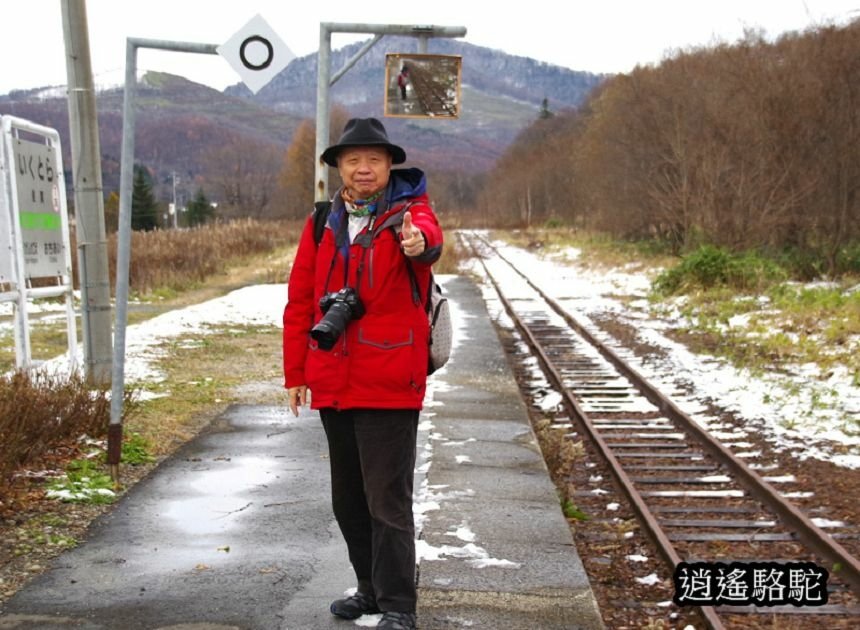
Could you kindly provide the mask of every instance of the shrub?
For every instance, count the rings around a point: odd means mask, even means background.
[[[0,488],[11,483],[14,472],[59,445],[84,435],[101,438],[106,432],[110,415],[109,390],[92,390],[81,376],[59,377],[37,372],[31,374],[20,371],[0,377]],[[128,392],[124,407],[126,416],[133,413],[132,394]]]
[[[773,261],[753,252],[737,255],[711,245],[703,245],[683,259],[680,264],[660,274],[652,286],[656,292],[669,295],[696,289],[708,289],[720,286],[726,286],[741,290],[760,290],[776,282],[785,280],[787,276],[783,268]]]
[[[841,248],[837,257],[837,265],[840,272],[847,273],[856,274],[860,273],[860,243]]]

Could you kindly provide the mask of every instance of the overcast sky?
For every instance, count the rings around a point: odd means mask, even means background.
[[[673,50],[723,41],[736,42],[746,28],[762,28],[770,39],[784,32],[826,23],[843,24],[860,16],[860,0],[581,0],[521,2],[509,10],[497,2],[469,0],[392,1],[386,0],[243,0],[86,0],[93,68],[98,84],[120,84],[123,79],[125,38],[132,37],[222,44],[259,12],[298,57],[317,51],[319,45],[319,22],[457,25],[467,27],[465,41],[578,70],[597,72],[627,72],[639,64],[656,63]],[[19,89],[66,83],[60,0],[6,0],[0,9],[0,94]],[[138,59],[139,69],[171,72],[222,90],[240,79],[222,57],[141,50]],[[365,37],[335,34],[332,42],[334,49]]]

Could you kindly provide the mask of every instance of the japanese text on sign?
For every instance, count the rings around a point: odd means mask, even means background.
[[[17,138],[13,144],[13,172],[18,203],[20,228],[22,236],[25,273],[26,277],[41,277],[58,276],[66,273],[63,225],[55,153],[55,148],[46,144]]]

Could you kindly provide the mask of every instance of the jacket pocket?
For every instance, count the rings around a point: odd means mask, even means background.
[[[340,345],[336,344],[335,348],[328,351],[320,349],[316,341],[309,338],[305,369],[306,384],[319,401],[336,395],[340,388],[342,377],[341,378],[342,361]]]
[[[359,328],[358,344],[363,344],[386,350],[406,346],[412,346],[414,339],[413,331],[409,329],[405,338],[401,335],[402,340],[398,341],[390,334],[386,333],[376,340],[366,334],[363,328]]]
[[[354,378],[361,379],[363,387],[384,399],[386,395],[401,395],[414,388],[415,360],[415,334],[411,327],[400,324],[366,323],[359,322],[356,347],[351,360],[350,370]]]

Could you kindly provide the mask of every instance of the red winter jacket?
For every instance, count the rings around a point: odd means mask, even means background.
[[[337,194],[319,247],[314,240],[312,218],[306,222],[289,279],[288,299],[283,318],[283,351],[285,388],[305,385],[311,390],[311,407],[421,409],[425,392],[428,352],[429,326],[423,303],[429,283],[430,266],[441,255],[442,233],[425,192],[424,175],[417,169],[396,169],[392,172],[387,194],[387,207],[373,223],[372,238],[366,238],[368,246],[363,247],[361,234],[350,246],[346,226],[345,208],[341,196]],[[337,291],[345,286],[356,288],[367,313],[359,319],[351,319],[332,349],[323,351],[309,335],[309,330],[324,317],[318,302],[324,294]],[[422,296],[415,301],[405,258],[399,240],[402,217],[407,205],[414,224],[426,238],[425,252],[411,260]]]

